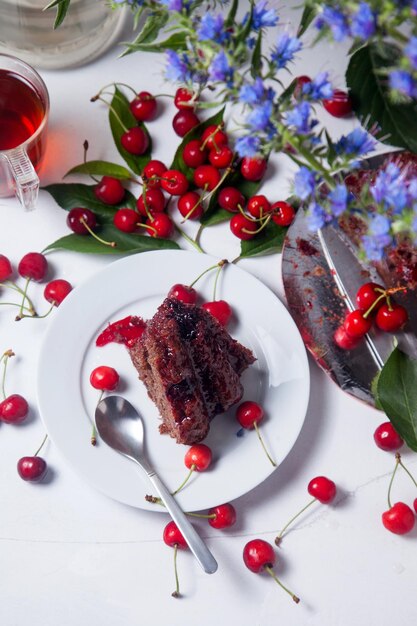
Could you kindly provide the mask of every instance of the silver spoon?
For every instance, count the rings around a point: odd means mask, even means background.
[[[188,546],[203,569],[207,573],[213,573],[218,569],[218,564],[209,550],[183,512],[174,498],[157,475],[147,459],[144,447],[144,431],[142,419],[134,407],[121,396],[113,395],[105,398],[99,402],[95,412],[97,430],[104,442],[116,451],[134,461],[145,471],[169,513],[184,537]]]

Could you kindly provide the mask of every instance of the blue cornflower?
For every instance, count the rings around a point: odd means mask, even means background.
[[[307,221],[309,230],[316,231],[324,226],[329,219],[329,217],[326,213],[323,207],[315,201],[314,201],[309,204],[307,211]]]
[[[348,194],[348,190],[344,184],[338,184],[336,188],[329,193],[328,198],[330,202],[330,211],[334,217],[338,217],[346,210],[347,206]]]
[[[215,41],[219,43],[223,42],[227,38],[227,33],[223,32],[224,22],[224,17],[220,14],[214,16],[210,13],[206,13],[202,18],[199,27],[197,31],[197,35],[199,39],[203,41],[210,40]]]
[[[417,69],[417,38],[416,36],[412,36],[409,41],[409,42],[405,48],[404,47],[404,52],[406,56],[409,60],[413,68],[413,69]]]
[[[289,125],[293,126],[297,129],[299,133],[306,134],[311,131],[313,127],[317,122],[316,120],[310,121],[311,106],[308,102],[304,101],[295,106],[292,110],[288,111],[286,115],[286,120]]]
[[[417,88],[415,83],[410,73],[404,70],[395,70],[390,73],[389,78],[389,84],[390,88],[410,97],[415,97],[417,94]]]
[[[165,72],[165,76],[168,80],[182,82],[187,82],[191,77],[191,73],[189,67],[189,61],[188,57],[184,52],[180,55],[171,49],[166,52],[167,64]]]
[[[239,96],[238,94],[239,101],[245,104],[254,104],[258,103],[263,99],[265,92],[265,87],[261,78],[257,77],[252,85],[243,85],[239,91]]]
[[[373,150],[376,145],[375,139],[368,133],[360,128],[356,128],[347,135],[343,135],[335,144],[335,149],[337,154],[356,155],[363,155]]]
[[[183,6],[183,0],[159,0],[160,2],[168,8],[168,10],[176,11],[180,12],[182,10]]]
[[[300,199],[305,200],[312,195],[315,189],[316,185],[316,177],[315,173],[311,171],[305,166],[301,166],[294,178],[294,187],[295,193]]]
[[[360,39],[365,40],[373,36],[376,29],[376,21],[374,13],[367,2],[361,2],[357,11],[352,17],[351,24],[351,35]]]
[[[208,74],[210,79],[214,81],[226,81],[227,86],[229,87],[233,86],[233,68],[229,64],[228,58],[223,50],[215,56],[211,63],[209,67]]]
[[[327,25],[330,29],[335,40],[336,41],[342,41],[349,36],[349,26],[346,18],[340,10],[327,6],[325,6],[323,11],[320,17],[320,24],[319,29],[323,23]]]
[[[266,101],[260,105],[256,106],[246,118],[246,123],[251,126],[253,130],[264,130],[269,127],[271,123],[270,121],[272,113],[273,107],[272,102]]]
[[[314,100],[318,100],[327,98],[331,98],[333,94],[333,89],[328,79],[328,72],[321,72],[310,82],[304,84],[302,90],[304,94],[310,96]]]
[[[238,138],[235,144],[235,149],[237,153],[240,157],[253,157],[259,153],[260,143],[260,138],[256,136],[250,135]]]
[[[401,175],[400,169],[391,162],[383,171],[379,173],[374,183],[370,189],[372,195],[375,201],[379,204],[383,204],[388,207],[392,208],[395,213],[401,212],[407,204],[407,191],[405,183]]]
[[[362,243],[367,256],[371,260],[379,260],[382,258],[385,247],[392,243],[392,237],[390,234],[390,221],[385,215],[378,214],[371,217],[368,226],[368,233],[362,237]]]
[[[259,31],[261,29],[265,27],[272,27],[277,24],[279,19],[274,8],[267,8],[267,0],[261,0],[256,4],[254,5],[252,19],[252,26],[255,31]]]
[[[278,68],[283,68],[290,61],[294,58],[295,53],[299,51],[302,47],[302,42],[296,37],[292,37],[287,33],[283,33],[277,42],[271,53],[271,60],[275,63]]]
[[[257,41],[257,38],[253,36],[247,38],[246,43],[247,47],[251,50],[254,49]]]
[[[417,178],[413,178],[410,182],[407,190],[408,194],[412,200],[417,200]]]

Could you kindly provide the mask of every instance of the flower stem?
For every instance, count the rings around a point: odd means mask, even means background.
[[[265,569],[268,573],[282,589],[288,593],[292,598],[294,602],[298,604],[300,600],[294,593],[285,586],[283,584],[278,578],[272,568],[268,564],[267,566],[266,564]]]
[[[316,498],[312,500],[300,510],[297,514],[292,517],[282,529],[279,533],[275,539],[275,545],[279,545],[283,536],[285,532],[292,523],[306,510],[314,503],[316,502]]]
[[[254,422],[254,428],[257,434],[259,440],[266,455],[273,467],[277,467],[277,463],[273,460],[268,451],[261,435],[260,432],[259,428],[256,422]]]
[[[34,455],[35,457],[38,456],[48,437],[48,434],[46,434],[41,444],[37,450]]]

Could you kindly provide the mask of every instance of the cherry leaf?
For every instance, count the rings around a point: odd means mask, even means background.
[[[277,225],[271,220],[263,230],[252,239],[241,242],[241,252],[240,257],[243,258],[264,254],[268,252],[279,252],[281,251],[284,239],[287,229]]]

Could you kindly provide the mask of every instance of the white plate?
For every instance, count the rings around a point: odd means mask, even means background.
[[[100,441],[96,447],[90,445],[91,423],[99,393],[89,385],[89,374],[94,367],[104,364],[114,366],[122,377],[117,393],[123,395],[138,409],[145,421],[147,445],[151,462],[171,491],[176,489],[187,473],[183,460],[187,448],[158,432],[159,415],[132,365],[127,351],[122,345],[112,344],[97,349],[95,339],[108,323],[132,314],[150,319],[174,283],[188,283],[217,260],[207,255],[183,251],[157,251],[131,256],[112,263],[71,293],[59,308],[50,326],[41,351],[38,380],[38,396],[41,415],[51,439],[70,463],[91,485],[116,500],[139,508],[160,511],[164,508],[145,502],[144,496],[153,491],[147,479],[136,464],[119,455]],[[260,432],[278,465],[292,448],[303,425],[309,394],[309,372],[305,349],[297,329],[286,309],[274,294],[257,279],[234,265],[224,267],[218,285],[218,298],[225,298],[233,306],[234,318],[228,329],[233,336],[254,352],[258,360],[242,375],[245,397],[261,403],[266,413]],[[274,469],[264,454],[254,431],[242,431],[232,410],[215,418],[205,442],[213,450],[214,462],[210,470],[194,474],[187,486],[177,497],[184,510],[200,510],[235,499],[255,487],[270,475]],[[211,301],[215,274],[213,270],[205,275],[196,286],[203,299]]]

